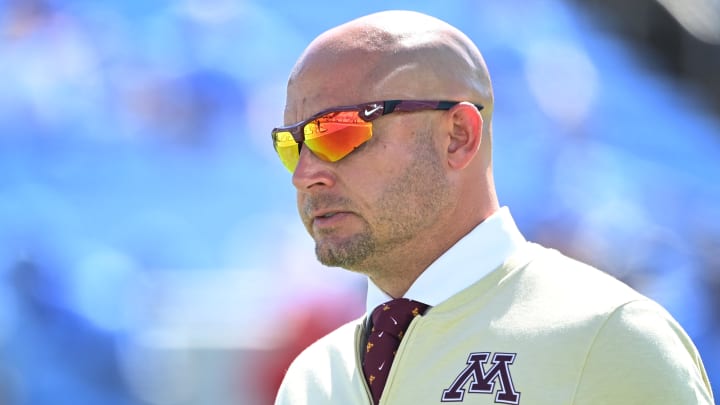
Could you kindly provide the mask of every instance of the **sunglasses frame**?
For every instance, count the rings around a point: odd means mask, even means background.
[[[396,112],[409,112],[439,110],[449,110],[462,101],[432,100],[384,100],[352,105],[334,107],[323,110],[300,122],[287,126],[275,128],[271,131],[274,149],[277,151],[277,133],[282,132],[289,132],[297,144],[298,148],[298,154],[305,141],[305,126],[322,117],[328,114],[343,112],[357,112],[359,118],[367,122],[371,122],[380,117],[386,115]],[[483,105],[472,103],[479,111],[484,108]]]
[[[292,174],[295,170],[296,161],[289,165],[283,159],[283,155],[278,148],[278,133],[289,133],[297,145],[297,155],[299,156],[305,141],[305,126],[329,114],[345,112],[357,112],[358,118],[370,124],[370,136],[359,144],[355,148],[369,140],[372,135],[372,121],[385,115],[396,112],[408,112],[442,110],[449,110],[463,101],[431,100],[386,100],[382,101],[373,101],[366,103],[329,108],[314,114],[309,118],[292,125],[272,129],[273,147],[285,166]],[[314,151],[308,146],[311,152],[323,160],[334,162],[343,159],[353,151],[351,150],[335,159],[329,160],[322,156],[322,151]],[[481,104],[473,104],[479,111],[484,108]]]

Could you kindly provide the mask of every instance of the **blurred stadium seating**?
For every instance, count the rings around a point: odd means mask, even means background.
[[[182,0],[178,1],[0,0],[0,403],[7,405],[217,405],[270,403],[283,369],[302,347],[340,323],[363,314],[363,278],[316,264],[311,243],[296,215],[293,189],[269,142],[269,129],[281,122],[286,77],[305,44],[325,29],[360,15],[388,7],[379,2]],[[418,2],[400,0],[390,6],[433,13],[466,31],[482,49],[494,80],[496,103],[494,124],[496,178],[502,203],[509,206],[526,236],[598,266],[662,303],[685,327],[700,349],[718,397],[720,382],[720,150],[720,45],[712,37],[720,20],[687,20],[701,10],[711,19],[720,14],[718,1],[607,1],[537,0]],[[308,317],[308,311],[320,307],[327,311],[323,321]]]

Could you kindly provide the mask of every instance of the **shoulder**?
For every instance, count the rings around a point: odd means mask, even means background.
[[[327,335],[321,338],[306,348],[294,361],[290,369],[300,370],[305,368],[304,366],[309,365],[312,369],[316,369],[319,362],[333,361],[335,357],[344,355],[348,350],[354,350],[355,335],[357,328],[361,326],[364,319],[364,317],[349,322],[339,327]]]
[[[579,402],[592,398],[603,403],[713,403],[707,376],[698,351],[682,327],[662,306],[609,274],[550,249],[536,246],[537,253],[518,278],[518,283],[535,291],[528,294],[542,310],[561,313],[563,325],[581,329],[589,339],[576,398]]]
[[[310,345],[297,356],[288,369],[281,385],[276,404],[287,404],[320,403],[320,398],[327,399],[332,397],[331,387],[334,381],[351,381],[355,370],[355,336],[363,321],[364,317],[347,323]]]
[[[435,315],[445,314],[449,316],[472,317],[490,312],[500,316],[514,326],[521,320],[523,325],[541,330],[555,330],[578,327],[593,328],[618,307],[632,301],[644,298],[641,294],[614,277],[591,266],[564,255],[556,250],[528,242],[495,270],[461,292],[433,308]],[[552,324],[564,328],[551,328]]]
[[[530,261],[518,273],[518,278],[517,282],[526,287],[530,287],[544,298],[550,297],[555,303],[571,305],[583,305],[585,310],[593,308],[608,313],[628,302],[645,299],[644,296],[625,283],[609,274],[592,266],[567,256],[556,250],[543,247],[532,243],[529,249],[535,252]]]
[[[680,403],[709,404],[713,401],[708,379],[698,351],[683,329],[669,313],[658,304],[648,299],[629,302],[619,307],[608,316],[596,335],[586,358],[582,377],[578,389],[578,398],[600,396],[610,403],[628,402],[635,403]],[[613,374],[607,370],[617,370]]]

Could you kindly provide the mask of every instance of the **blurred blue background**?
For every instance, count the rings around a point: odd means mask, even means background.
[[[290,177],[274,155],[268,129],[281,123],[286,79],[297,57],[317,33],[362,14],[389,8],[408,8],[433,14],[464,30],[482,49],[495,83],[495,166],[501,202],[510,207],[525,236],[602,268],[663,304],[680,321],[699,347],[718,397],[720,380],[720,97],[720,6],[717,1],[519,1],[377,2],[182,0],[174,1],[0,0],[0,403],[6,405],[116,404],[120,405],[269,404],[286,365],[301,348],[329,330],[363,312],[364,284],[362,277],[316,264],[312,243],[297,217]]]

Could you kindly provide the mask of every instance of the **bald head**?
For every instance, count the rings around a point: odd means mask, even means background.
[[[479,51],[468,37],[452,26],[440,20],[420,13],[407,11],[386,11],[359,18],[325,32],[313,41],[297,62],[289,79],[286,121],[295,122],[321,109],[339,105],[386,99],[439,99],[471,101],[485,106],[483,113],[485,124],[489,127],[493,101],[492,87],[485,63]]]
[[[445,22],[420,13],[404,11],[387,11],[359,18],[325,32],[313,41],[299,59],[291,74],[288,85],[285,124],[295,124],[329,108],[386,100],[442,100],[459,102],[441,111],[421,111],[378,118],[372,124],[372,137],[360,146],[363,151],[350,154],[338,161],[325,160],[308,148],[297,149],[300,154],[293,178],[304,223],[316,242],[316,251],[321,262],[367,273],[385,292],[400,297],[420,273],[440,255],[498,208],[492,176],[491,140],[492,87],[485,63],[478,49],[466,35]],[[479,114],[477,104],[484,106]],[[318,119],[318,133],[322,126]]]

